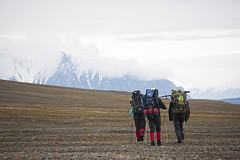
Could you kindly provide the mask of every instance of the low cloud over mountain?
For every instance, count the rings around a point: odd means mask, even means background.
[[[146,88],[155,88],[159,89],[160,95],[170,94],[172,89],[179,89],[177,88],[183,89],[182,87],[178,87],[172,82],[166,79],[156,80],[141,80],[130,75],[126,75],[120,78],[109,78],[104,75],[98,73],[94,71],[85,71],[81,69],[81,65],[74,63],[71,56],[66,54],[67,53],[62,52],[62,58],[55,71],[51,72],[41,71],[36,74],[33,78],[33,81],[29,81],[30,78],[25,79],[23,78],[28,76],[22,76],[22,74],[29,73],[24,71],[23,67],[26,65],[22,64],[21,71],[19,73],[16,67],[15,72],[11,77],[11,80],[27,82],[41,84],[61,86],[80,88],[88,89],[111,90],[115,90],[128,91],[130,92],[137,89],[141,90],[141,92],[145,92]],[[27,64],[25,70],[29,71],[30,70]]]

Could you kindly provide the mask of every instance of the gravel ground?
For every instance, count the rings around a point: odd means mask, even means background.
[[[144,142],[136,142],[133,119],[129,114],[130,105],[129,107],[130,94],[121,92],[107,92],[71,89],[30,85],[4,82],[4,84],[0,81],[0,150],[0,159],[102,159],[240,159],[239,153],[240,149],[240,106],[218,101],[202,100],[190,100],[191,114],[189,121],[185,123],[185,139],[182,144],[178,144],[172,123],[166,117],[167,131],[166,135],[165,117],[162,110],[162,146],[150,146],[150,140],[149,133],[146,134]],[[89,97],[102,97],[95,101]],[[164,100],[164,103],[168,106],[170,100]],[[40,99],[42,103],[38,103]],[[108,99],[104,101],[101,99]],[[90,95],[94,93],[94,96]]]
[[[0,132],[1,138],[1,144],[0,155],[1,159],[240,159],[239,155],[240,147],[240,134],[239,121],[227,122],[206,122],[197,124],[189,119],[185,126],[185,142],[178,145],[176,137],[173,131],[173,126],[171,122],[167,122],[168,128],[168,143],[166,137],[165,126],[162,126],[162,146],[150,146],[150,140],[149,135],[145,138],[144,142],[136,142],[135,134],[131,126],[132,121],[125,123],[119,122],[103,127],[94,127],[88,126],[84,127],[84,124],[79,125],[76,119],[74,123],[62,124],[63,120],[58,123],[54,122],[54,125],[43,121],[39,121],[33,120],[26,122],[13,120],[10,122],[1,123],[1,128]],[[94,121],[91,123],[99,123]]]

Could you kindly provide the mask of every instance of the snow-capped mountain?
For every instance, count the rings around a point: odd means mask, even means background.
[[[195,88],[191,89],[191,91],[190,96],[195,98],[196,99],[221,99],[232,98],[236,98],[240,96],[240,88],[216,88],[200,89]]]
[[[108,90],[115,90],[128,91],[130,92],[137,89],[144,93],[147,88],[155,88],[159,89],[159,95],[171,94],[172,89],[179,89],[183,90],[183,87],[178,87],[172,82],[166,79],[147,81],[138,79],[133,77],[129,75],[126,75],[120,78],[108,78],[103,75],[93,71],[83,71],[80,64],[74,63],[71,56],[66,54],[62,51],[62,57],[56,69],[52,72],[45,71],[41,71],[37,73],[33,68],[31,62],[24,60],[19,61],[15,61],[14,73],[9,79],[14,81],[34,83],[69,87],[89,89]],[[204,99],[218,99],[235,98],[240,96],[240,88],[235,89],[231,88],[223,89],[210,88],[204,90],[194,88],[190,90],[189,98]]]
[[[146,88],[158,88],[161,94],[170,94],[171,89],[178,89],[178,87],[174,85],[171,81],[165,79],[152,81],[147,81],[141,80],[134,78],[129,75],[127,75],[121,78],[108,78],[103,75],[91,71],[85,72],[81,71],[81,67],[73,63],[71,56],[66,54],[62,52],[62,59],[57,68],[53,73],[47,74],[43,72],[39,72],[34,78],[33,83],[42,84],[63,86],[88,89],[111,90],[132,91],[138,89],[142,91],[140,92],[145,92]],[[179,87],[182,89],[184,88]]]
[[[32,68],[32,63],[26,60],[15,60],[14,67],[14,73],[10,78],[10,80],[22,82],[32,82],[33,80],[34,74],[35,74],[32,69],[33,67]]]

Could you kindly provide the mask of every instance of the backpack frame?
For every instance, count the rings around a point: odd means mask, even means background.
[[[158,99],[158,90],[156,89],[148,89],[146,90],[145,101],[145,107],[144,114],[147,115],[151,115],[151,116],[156,113],[157,114],[158,114],[158,110],[156,111],[153,110],[157,107],[158,103],[157,101]]]
[[[187,95],[185,94],[189,92],[186,91],[182,92],[181,90],[172,90],[172,94],[171,97],[174,102],[173,110],[173,114],[184,114],[186,113],[186,109],[187,103],[186,101]]]
[[[139,90],[136,90],[132,92],[132,103],[134,115],[138,116],[142,116],[143,114],[142,96]]]

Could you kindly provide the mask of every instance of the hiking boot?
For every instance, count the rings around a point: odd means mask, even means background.
[[[182,143],[181,139],[178,139],[178,143]]]
[[[181,135],[181,140],[184,140],[184,134]]]
[[[140,131],[136,131],[137,142],[141,141],[140,136]]]
[[[137,142],[141,141],[141,138],[139,137],[137,137]]]
[[[157,144],[158,146],[162,145],[161,140],[157,140]]]
[[[144,136],[142,134],[140,137],[141,142],[142,141],[144,141],[144,138],[143,140]]]
[[[155,142],[153,141],[151,141],[151,146],[155,146]]]

